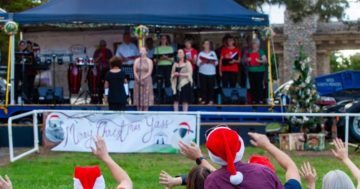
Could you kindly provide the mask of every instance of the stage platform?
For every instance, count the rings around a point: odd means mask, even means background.
[[[105,105],[93,105],[89,104],[83,105],[57,104],[27,104],[25,105],[12,105],[7,107],[7,113],[5,108],[0,108],[0,119],[3,123],[9,117],[22,113],[34,110],[98,110],[108,110],[108,107]],[[190,105],[189,111],[214,112],[282,112],[284,108],[279,107],[281,106],[257,105],[218,105]],[[282,119],[279,117],[258,117],[248,116],[244,117],[224,116],[210,116],[205,115],[201,116],[201,122],[264,122],[268,122],[279,121]],[[173,111],[172,105],[156,105],[151,107],[150,106],[150,111]],[[136,106],[127,106],[127,110],[132,111],[136,110]]]

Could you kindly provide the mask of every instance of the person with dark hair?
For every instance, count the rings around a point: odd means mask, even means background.
[[[151,59],[155,58],[154,57],[154,53],[155,49],[154,46],[154,42],[153,38],[150,37],[145,40],[145,44],[147,51],[147,57]]]
[[[211,171],[207,168],[203,166],[196,166],[186,175],[182,175],[174,177],[173,177],[164,171],[161,171],[159,178],[159,183],[166,187],[164,188],[166,189],[170,189],[176,186],[185,185],[186,185],[186,189],[204,189],[204,184],[207,177],[207,176],[211,174]]]
[[[139,52],[138,48],[135,44],[131,42],[131,36],[129,32],[125,32],[123,35],[123,41],[118,47],[115,55],[120,58],[123,63],[123,65],[127,65],[128,66],[133,65],[135,59],[139,56]]]
[[[187,184],[186,189],[204,189],[204,184],[207,177],[211,174],[210,170],[206,168],[201,166],[196,166],[198,167],[193,168],[188,175],[187,180]]]
[[[264,99],[264,79],[266,67],[264,66],[267,64],[267,60],[265,52],[261,49],[260,48],[260,40],[258,39],[253,39],[252,42],[252,47],[248,52],[247,63],[248,61],[248,74],[250,85],[250,90],[253,101],[254,104],[258,104],[256,103],[262,104]]]
[[[236,87],[238,74],[239,72],[239,64],[241,60],[241,54],[240,50],[236,47],[236,45],[234,37],[230,36],[228,36],[226,46],[222,49],[220,59],[219,65],[220,73],[219,71],[221,78],[222,76],[222,87],[225,88],[232,88]]]
[[[193,77],[194,87],[197,86],[198,86],[198,70],[196,62],[197,61],[198,51],[194,48],[193,47],[193,40],[189,38],[186,39],[184,44],[185,46],[184,50],[186,58],[192,65],[193,69]]]
[[[98,48],[95,51],[93,55],[94,62],[96,63],[97,68],[100,73],[100,81],[99,85],[100,85],[98,93],[99,98],[100,102],[97,103],[102,103],[103,95],[104,91],[103,88],[105,81],[105,76],[107,72],[108,72],[110,68],[110,64],[109,61],[113,56],[113,54],[110,49],[107,48],[107,44],[105,40],[100,40]]]
[[[192,95],[192,86],[193,82],[192,77],[193,72],[192,67],[190,62],[186,60],[184,50],[179,48],[177,56],[178,60],[172,67],[171,74],[171,81],[172,89],[174,97],[174,111],[178,111],[179,109],[179,103],[182,103],[183,109],[184,112],[188,111],[188,105],[191,101]]]
[[[218,64],[218,59],[215,52],[212,49],[212,41],[208,40],[203,41],[203,51],[200,52],[197,60],[197,64],[199,68],[200,92],[201,90],[201,104],[205,104],[207,103],[210,105],[214,104],[213,103],[214,95],[214,91],[216,76],[216,67]]]
[[[23,99],[25,103],[31,103],[34,92],[34,84],[35,78],[37,74],[37,70],[34,67],[35,60],[35,56],[33,50],[33,43],[30,41],[21,40],[18,45],[18,49],[17,53],[19,53],[20,54],[16,56],[17,60],[17,63],[15,69],[16,74],[15,81],[15,85],[18,91],[16,96],[21,96]],[[21,80],[21,84],[20,86],[20,82]]]
[[[105,94],[104,101],[104,102],[109,104],[109,110],[125,110],[125,108],[127,100],[127,95],[126,90],[124,84],[125,83],[127,82],[125,73],[121,69],[122,62],[120,58],[114,57],[110,60],[110,64],[111,68],[108,72],[105,77],[105,86],[104,84],[105,91],[104,96]]]
[[[156,47],[154,53],[155,57],[155,62],[157,66],[156,69],[156,74],[157,76],[161,76],[165,84],[165,87],[170,87],[171,85],[170,81],[172,65],[173,65],[174,57],[173,59],[174,53],[174,48],[170,45],[169,36],[165,35],[162,35],[160,41],[160,46]]]

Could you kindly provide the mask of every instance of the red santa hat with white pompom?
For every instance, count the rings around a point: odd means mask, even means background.
[[[241,161],[244,153],[245,147],[244,143],[241,137],[237,133],[237,132],[227,127],[217,127],[210,132],[207,136],[206,146],[209,152],[210,159],[215,163],[220,165],[225,166],[231,175],[230,178],[230,183],[234,185],[240,185],[243,180],[243,174],[236,170],[235,163]]]

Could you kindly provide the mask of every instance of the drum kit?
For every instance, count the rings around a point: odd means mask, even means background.
[[[85,101],[87,100],[87,96],[90,95],[92,101],[99,102],[98,95],[98,94],[101,89],[102,85],[100,84],[101,80],[101,72],[100,68],[96,65],[93,58],[87,58],[77,57],[75,63],[70,63],[68,69],[68,80],[69,90],[70,94],[79,94],[77,100],[75,102],[82,96],[83,96],[85,92]],[[84,91],[81,93],[79,95],[80,90],[82,83],[82,74],[84,69],[87,73],[86,79],[88,86],[88,91]]]
[[[94,103],[99,102],[98,94],[101,89],[102,85],[100,84],[101,80],[101,68],[96,65],[94,59],[91,57],[79,57],[73,58],[74,55],[70,54],[42,54],[41,57],[45,61],[40,61],[38,62],[45,65],[49,65],[53,64],[53,80],[55,80],[55,62],[59,65],[64,65],[64,57],[68,58],[69,60],[67,72],[68,85],[69,89],[69,93],[70,97],[73,95],[77,95],[77,97],[74,103],[75,103],[85,94],[85,102],[87,102],[87,98],[90,96],[91,100],[96,99]],[[83,72],[87,73],[86,77],[86,81],[88,86],[88,90],[81,90],[82,88]],[[54,87],[55,85],[55,81],[53,81]]]

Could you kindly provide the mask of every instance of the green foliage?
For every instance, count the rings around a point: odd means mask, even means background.
[[[23,189],[73,189],[73,170],[76,165],[82,166],[99,164],[103,175],[105,179],[107,188],[111,189],[116,188],[116,184],[109,170],[104,164],[97,160],[89,153],[52,153],[45,155],[34,155],[18,161],[9,165],[0,168],[0,175],[10,175],[14,188]],[[158,184],[159,172],[163,169],[172,175],[186,174],[191,168],[195,166],[195,162],[188,160],[180,154],[112,154],[113,159],[128,172],[134,183],[134,189],[156,189],[165,188]],[[295,152],[288,152],[299,168],[303,162],[308,161],[316,168],[317,174],[316,189],[321,189],[322,177],[329,171],[336,169],[340,169],[351,175],[350,170],[346,169],[344,165],[335,158],[329,155],[330,153],[312,153],[308,155],[300,155]],[[270,158],[275,167],[278,176],[284,183],[285,179],[285,172],[270,155],[259,149],[251,147],[246,147],[245,155],[242,162],[246,162],[251,154],[265,155]],[[350,148],[350,155],[355,164],[360,165],[360,157]],[[183,189],[186,187],[176,187],[175,188]],[[302,188],[307,188],[304,184]]]
[[[315,0],[235,0],[240,4],[248,8],[255,10],[262,6],[264,3],[275,5],[285,5],[288,10],[292,12],[291,18],[295,21],[301,21],[305,17],[315,14],[319,14],[321,21],[328,21],[332,18],[336,18],[340,20],[344,17],[344,13],[346,8],[348,8],[349,4],[347,0],[316,0],[317,3],[311,3],[315,1]]]
[[[26,10],[30,8],[32,8],[39,5],[38,3],[33,3],[32,0],[0,0],[0,7],[4,9],[8,12],[18,12]],[[47,1],[42,0],[42,3],[47,2]]]
[[[293,83],[289,89],[289,95],[291,102],[288,111],[296,113],[315,113],[320,111],[319,105],[315,105],[319,98],[314,81],[311,74],[312,70],[310,64],[310,59],[304,52],[302,47],[300,47],[299,54],[294,62],[293,69]],[[304,116],[302,117],[291,117],[291,125],[303,128],[303,130],[310,129],[315,127],[319,121],[317,118],[312,117],[310,118]]]
[[[32,0],[0,0],[0,7],[8,12],[18,12],[22,11],[35,7],[39,5],[38,3],[33,3]],[[8,49],[8,41],[9,39],[7,35],[1,29],[0,34],[0,47],[2,58],[0,64],[5,64],[7,63]],[[47,2],[47,0],[42,0],[42,4],[43,3]]]
[[[349,57],[345,57],[345,56],[336,52],[332,54],[330,60],[331,72],[337,72],[347,70],[351,70],[360,71],[360,53],[358,53]]]

